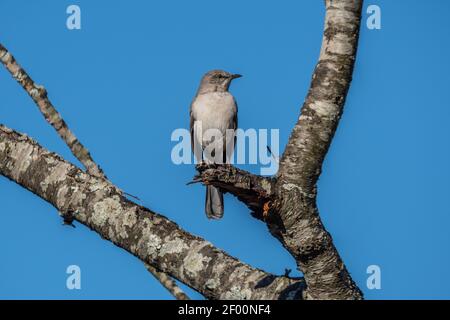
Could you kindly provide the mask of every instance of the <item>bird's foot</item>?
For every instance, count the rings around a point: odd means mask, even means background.
[[[289,277],[291,272],[292,272],[292,269],[285,268],[285,272],[284,275],[285,277]]]

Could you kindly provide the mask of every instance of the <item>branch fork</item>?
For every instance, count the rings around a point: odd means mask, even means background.
[[[326,13],[321,51],[299,119],[293,129],[285,150],[279,161],[279,171],[276,177],[271,178],[255,175],[230,165],[197,165],[198,173],[189,184],[200,182],[213,185],[234,195],[248,207],[254,217],[265,222],[270,231],[293,256],[305,278],[299,279],[273,275],[247,265],[204,240],[185,231],[168,219],[125,198],[122,192],[107,179],[88,151],[74,135],[49,100],[45,88],[34,83],[6,49],[0,44],[0,61],[29,94],[47,121],[51,124],[86,169],[86,173],[46,150],[29,138],[4,126],[0,126],[0,174],[16,182],[53,205],[62,213],[71,208],[78,212],[73,218],[142,260],[159,281],[179,299],[187,299],[172,279],[177,279],[211,299],[362,299],[363,295],[352,279],[320,218],[316,200],[317,189],[316,184],[322,169],[322,165],[341,117],[353,72],[361,19],[362,0],[325,0]]]

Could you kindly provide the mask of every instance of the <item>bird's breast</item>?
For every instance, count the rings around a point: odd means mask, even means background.
[[[212,92],[197,96],[192,105],[192,111],[196,121],[201,121],[202,129],[204,130],[213,129],[219,129],[224,135],[227,128],[228,129],[233,128],[233,123],[235,115],[237,111],[235,100],[231,94],[227,92]]]

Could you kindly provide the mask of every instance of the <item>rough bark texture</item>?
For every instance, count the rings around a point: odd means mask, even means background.
[[[54,128],[70,149],[74,155],[85,167],[89,174],[99,177],[103,177],[104,174],[100,167],[94,162],[87,148],[83,146],[69,128],[66,123],[58,112],[48,98],[46,89],[42,86],[35,83],[22,67],[18,64],[13,56],[5,47],[0,44],[0,60],[16,81],[21,85],[34,101],[48,123],[54,127]]]
[[[261,213],[269,210],[268,214],[263,216],[271,232],[295,258],[299,269],[303,272],[307,286],[304,292],[304,299],[362,299],[362,293],[351,278],[332,241],[331,235],[327,232],[320,219],[316,202],[317,191],[316,184],[321,171],[323,160],[329,148],[343,110],[346,96],[350,85],[356,54],[361,15],[362,0],[327,0],[324,33],[320,57],[314,72],[310,89],[302,109],[299,119],[292,132],[284,153],[280,161],[279,171],[276,177],[272,179],[259,177],[229,166],[207,169],[200,167],[197,179],[201,179],[235,195],[247,204],[257,218],[261,219]]]
[[[293,255],[304,274],[308,288],[305,292],[305,298],[316,299],[360,299],[363,295],[351,278],[334,245],[331,236],[325,229],[320,219],[316,203],[316,184],[321,171],[323,160],[328,150],[343,111],[343,107],[350,84],[356,55],[361,16],[362,0],[342,0],[336,1],[326,0],[326,15],[322,47],[318,63],[313,74],[311,86],[299,119],[292,132],[284,153],[280,161],[277,183],[278,202],[277,209],[286,231],[281,234],[283,243]]]
[[[100,234],[103,238],[126,250],[157,269],[177,279],[211,299],[297,299],[301,297],[305,282],[301,279],[292,279],[282,276],[275,276],[254,268],[230,256],[204,239],[190,234],[166,218],[123,197],[119,191],[105,179],[92,176],[38,145],[35,141],[4,126],[0,126],[0,174],[19,184],[55,206],[62,214],[69,216]]]
[[[197,166],[199,174],[195,176],[193,182],[198,182],[202,181],[205,184],[211,184],[221,189],[222,191],[231,193],[235,196],[242,202],[246,204],[251,211],[253,216],[258,219],[264,220],[263,213],[263,207],[273,196],[275,189],[275,179],[264,177],[256,175],[229,165],[206,164],[202,164]]]

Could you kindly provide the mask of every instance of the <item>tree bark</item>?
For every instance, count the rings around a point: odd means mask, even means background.
[[[362,1],[356,0],[343,0],[337,1],[327,0],[325,26],[321,51],[318,63],[313,74],[311,86],[299,119],[292,132],[283,156],[281,157],[276,188],[278,195],[277,210],[286,230],[280,235],[285,246],[293,255],[304,274],[308,288],[305,292],[305,299],[360,299],[363,295],[351,278],[332,241],[331,235],[326,231],[319,216],[316,201],[317,191],[316,184],[321,171],[324,158],[329,148],[340,118],[351,81],[356,54],[360,24]]]
[[[307,286],[303,298],[308,299],[362,299],[363,295],[352,279],[334,245],[331,236],[326,230],[320,219],[316,201],[317,195],[316,184],[320,174],[324,158],[328,150],[343,111],[343,107],[350,84],[356,55],[361,15],[362,0],[327,0],[324,32],[320,57],[312,77],[312,82],[298,121],[293,130],[281,159],[277,176],[273,178],[262,178],[229,166],[214,168],[198,167],[199,175],[196,180],[200,179],[233,194],[246,203],[255,217],[266,222],[271,232],[295,258],[299,269],[303,272]]]
[[[38,145],[35,141],[4,126],[0,126],[0,174],[17,183],[53,205],[59,211],[95,231],[103,238],[126,250],[159,271],[166,273],[184,283],[210,299],[297,299],[301,297],[304,284],[303,279],[293,279],[283,276],[276,276],[254,268],[227,254],[202,238],[190,234],[168,219],[123,197],[116,187],[103,178],[92,176]]]
[[[258,219],[264,221],[263,210],[264,204],[269,201],[274,195],[276,179],[256,175],[230,165],[205,164],[201,164],[196,167],[199,173],[189,184],[200,182],[207,184],[211,184],[219,188],[224,192],[228,192],[234,195],[250,209],[253,216]]]

